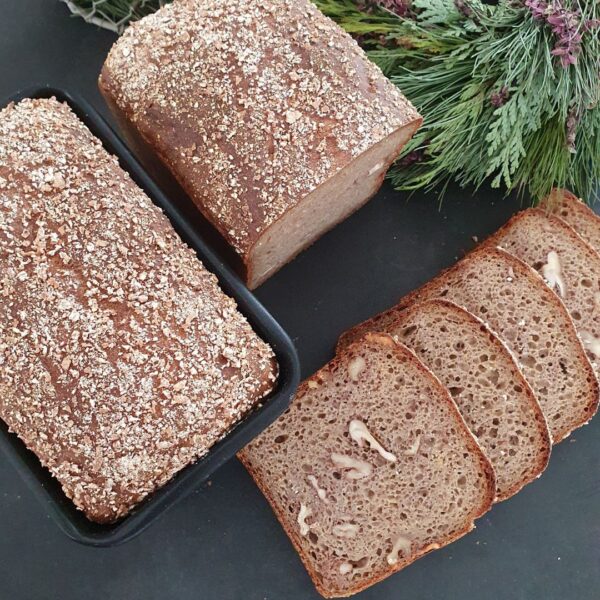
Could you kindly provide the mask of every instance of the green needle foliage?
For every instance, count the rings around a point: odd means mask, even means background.
[[[493,6],[474,0],[412,0],[412,15],[402,18],[376,6],[361,7],[350,0],[316,0],[317,5],[350,33],[358,33],[370,56],[424,115],[424,125],[409,144],[390,175],[395,187],[405,190],[426,189],[456,181],[462,186],[480,186],[485,182],[509,191],[527,192],[535,199],[542,199],[553,186],[568,187],[584,198],[591,200],[600,177],[600,42],[598,24],[600,4],[594,0],[560,4],[573,12],[578,9],[581,41],[574,64],[563,64],[561,55],[552,54],[561,40],[546,21],[535,17],[534,12],[523,2],[501,2]]]
[[[600,2],[596,0],[500,0],[497,5],[484,4],[481,0],[431,0],[393,1],[313,0],[317,6],[358,40],[393,83],[397,85],[424,116],[424,124],[389,173],[394,186],[403,190],[429,189],[456,181],[462,186],[478,187],[486,183],[509,192],[516,190],[539,200],[555,186],[566,187],[591,202],[600,180]],[[156,9],[162,0],[74,0],[68,3],[120,26]],[[397,13],[379,6],[383,5],[402,8]]]

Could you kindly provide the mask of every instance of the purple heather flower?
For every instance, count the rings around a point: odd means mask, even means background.
[[[425,148],[419,148],[407,154],[399,160],[400,167],[408,167],[414,164],[420,162],[424,158],[425,152]]]
[[[555,39],[552,55],[560,57],[561,64],[565,68],[577,62],[577,58],[581,50],[582,31],[581,14],[578,9],[572,10],[565,7],[563,0],[554,0],[547,2],[540,0],[526,0],[525,4],[529,9],[534,19],[545,22],[550,27]],[[589,21],[583,24],[583,31],[595,27],[595,23]]]
[[[469,4],[467,0],[454,0],[454,4],[459,13],[468,18],[473,17],[473,11]]]
[[[410,9],[410,0],[378,0],[377,2],[381,7],[390,11],[399,16],[404,17],[409,13]]]
[[[495,108],[499,108],[505,104],[509,97],[509,91],[506,86],[502,86],[498,91],[494,92],[490,95],[490,101],[491,105]]]

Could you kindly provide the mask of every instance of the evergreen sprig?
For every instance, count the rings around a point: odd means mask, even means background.
[[[495,5],[484,4],[481,0],[388,0],[377,3],[371,0],[313,0],[320,9],[358,39],[371,57],[424,115],[424,123],[390,173],[391,180],[399,190],[443,188],[451,181],[477,188],[485,183],[511,191],[528,192],[535,200],[544,197],[553,186],[567,187],[588,200],[595,198],[600,177],[600,3],[596,0],[501,0]],[[105,20],[115,29],[156,9],[164,0],[70,0],[66,2],[92,19]]]
[[[528,192],[535,200],[544,197],[553,186],[568,187],[584,198],[593,200],[600,177],[600,50],[599,32],[600,3],[579,1],[549,3],[505,1],[493,6],[474,0],[412,0],[412,17],[395,16],[374,4],[361,6],[350,0],[316,0],[317,6],[352,34],[359,23],[362,43],[370,56],[425,116],[424,125],[408,145],[389,177],[397,188],[407,190],[444,186],[453,180],[464,186],[480,186],[486,182],[509,191]],[[576,36],[554,31],[552,16],[560,10],[569,11],[577,21],[572,24]],[[530,4],[542,9],[550,22],[539,17]],[[564,49],[578,53],[564,59]],[[365,33],[365,23],[372,27],[371,33]],[[580,44],[568,43],[580,38]]]

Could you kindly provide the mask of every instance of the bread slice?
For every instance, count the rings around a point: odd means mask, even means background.
[[[394,307],[357,326],[342,336],[339,344],[343,345],[369,331],[386,331],[404,309],[416,302],[439,297],[454,301],[485,321],[515,355],[544,412],[554,443],[561,441],[574,429],[588,422],[597,410],[599,386],[593,369],[575,329],[574,323],[560,299],[531,267],[502,249],[483,247],[475,250],[427,284],[407,295]]]
[[[546,421],[533,392],[506,346],[482,321],[461,307],[447,300],[435,299],[413,305],[401,313],[388,330],[394,339],[407,345],[433,372],[449,390],[467,424],[491,462],[496,474],[497,500],[505,500],[541,474],[548,462],[552,444]]]
[[[448,392],[412,352],[383,334],[367,334],[302,384],[290,408],[269,429],[253,441],[239,455],[265,495],[301,557],[319,592],[327,598],[351,595],[396,572],[423,555],[464,535],[474,527],[473,521],[489,509],[495,493],[494,471],[461,417]],[[373,435],[372,441],[364,443],[360,433]]]
[[[541,208],[559,217],[565,221],[584,239],[595,248],[595,250],[600,252],[600,217],[580,199],[567,190],[555,189],[548,197],[544,199],[540,205]]]
[[[503,227],[483,243],[489,246],[500,246],[538,271],[562,299],[573,320],[597,373],[600,371],[600,255],[563,220],[540,209],[528,209],[517,214]]]

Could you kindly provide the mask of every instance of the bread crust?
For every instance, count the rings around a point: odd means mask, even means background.
[[[564,221],[569,225],[587,242],[596,250],[600,252],[600,216],[595,213],[588,205],[570,191],[565,189],[555,189],[539,204],[539,208],[548,214],[552,214]],[[583,232],[569,217],[568,212],[574,213],[578,221],[583,223],[593,231]],[[568,213],[563,215],[563,210]],[[585,234],[590,232],[590,236]]]
[[[512,352],[501,338],[492,331],[483,320],[456,303],[442,298],[435,298],[410,305],[389,327],[390,332],[404,322],[413,312],[417,312],[423,304],[448,308],[462,315],[464,319],[468,320],[484,334],[492,345],[511,362],[520,385],[526,394],[529,405],[534,414],[534,419],[540,436],[543,442],[535,470],[527,477],[496,497],[495,502],[501,502],[513,496],[525,486],[540,476],[548,465],[552,448],[552,437],[542,410],[534,392],[522,373]]]
[[[586,375],[585,379],[591,383],[590,398],[586,405],[586,413],[570,427],[560,431],[553,436],[553,444],[557,444],[568,436],[575,429],[588,423],[597,411],[600,397],[600,385],[577,332],[573,320],[562,301],[545,283],[540,275],[528,265],[513,255],[500,248],[490,246],[475,248],[457,263],[442,271],[432,280],[401,298],[396,305],[357,325],[341,335],[337,344],[338,351],[358,337],[367,331],[379,331],[379,322],[384,321],[383,330],[387,330],[387,323],[394,319],[394,315],[404,310],[412,304],[427,299],[427,292],[442,278],[460,268],[475,256],[481,256],[491,258],[501,258],[516,271],[527,277],[536,288],[556,310],[562,314],[570,334],[577,344],[576,356],[582,370]]]
[[[115,44],[101,70],[99,88],[113,111],[117,107],[121,122],[126,121],[160,157],[193,201],[241,258],[252,282],[252,251],[274,223],[359,156],[394,133],[407,127],[416,129],[423,121],[415,109],[369,60],[354,40],[333,22],[320,13],[308,0],[251,1],[226,6],[216,0],[181,0],[132,25]],[[214,49],[224,43],[230,51],[224,54]],[[255,22],[256,27],[241,27],[240,22]]]
[[[549,213],[541,208],[529,208],[516,214],[503,226],[496,232],[484,240],[480,246],[498,247],[502,248],[501,244],[501,240],[505,233],[517,224],[527,219],[528,216],[535,215],[541,216],[549,222],[553,227],[571,240],[572,244],[576,246],[577,250],[591,261],[592,270],[600,261],[600,255],[596,249],[577,232],[575,228],[566,221],[555,214]],[[578,199],[578,204],[582,204]]]
[[[321,374],[335,370],[343,363],[346,353],[356,347],[360,347],[362,342],[380,344],[400,357],[409,357],[415,366],[429,379],[451,411],[462,434],[463,438],[467,441],[470,451],[478,457],[479,464],[485,475],[486,490],[480,505],[473,510],[463,529],[454,535],[443,538],[438,542],[439,546],[421,548],[406,559],[400,559],[397,564],[375,574],[370,579],[359,582],[353,587],[345,589],[330,589],[323,586],[309,558],[298,540],[296,527],[292,526],[285,511],[278,504],[258,472],[253,468],[250,460],[245,457],[245,449],[239,452],[238,457],[250,474],[265,497],[300,557],[318,592],[325,598],[347,597],[363,590],[399,571],[433,550],[447,545],[468,533],[475,527],[474,521],[489,510],[494,500],[496,487],[494,470],[477,441],[468,428],[454,401],[445,387],[433,373],[420,361],[412,350],[397,342],[390,335],[379,333],[366,333],[363,337],[342,350],[334,359],[302,383],[298,391],[303,392],[307,390],[309,381],[318,381]]]
[[[67,106],[53,99],[26,99],[0,111],[0,415],[58,480],[66,494],[90,520],[105,524],[123,517],[139,502],[209,450],[274,387],[277,370],[274,352],[257,336],[232,299],[223,293],[215,276],[205,269],[194,251],[181,240],[168,220]]]

